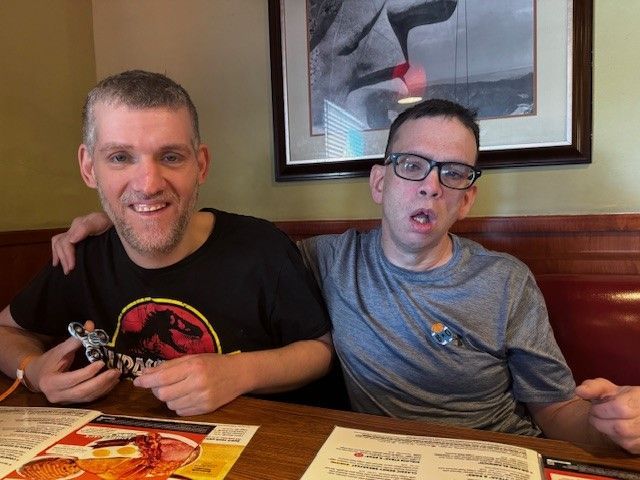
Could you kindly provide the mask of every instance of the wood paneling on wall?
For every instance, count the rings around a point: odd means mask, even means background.
[[[535,274],[554,273],[640,274],[640,214],[610,214],[605,215],[549,216],[493,217],[474,217],[458,222],[453,228],[454,233],[473,239],[491,249],[508,252],[525,262]],[[8,303],[11,299],[35,274],[50,258],[50,237],[64,230],[58,229],[24,231],[0,232],[0,308]],[[349,228],[365,230],[378,226],[379,220],[370,220],[286,221],[274,223],[295,240],[314,235],[340,233]]]
[[[548,273],[599,273],[640,274],[640,214],[609,214],[604,215],[548,216],[488,217],[467,218],[454,225],[453,232],[476,241],[491,249],[510,253],[526,263],[535,274]],[[296,240],[314,235],[342,232],[349,228],[366,230],[379,225],[379,220],[358,220],[332,221],[298,221],[276,222],[278,226]]]
[[[640,274],[640,214],[610,214],[604,215],[548,216],[502,217],[471,218],[456,225],[454,230],[461,235],[475,240],[491,249],[508,252],[525,262],[535,274],[550,273],[627,274]]]
[[[51,252],[50,241],[52,236],[65,230],[63,229],[48,229],[44,230],[35,230],[0,232],[0,309],[7,305],[16,293],[30,281],[34,276],[51,258]]]

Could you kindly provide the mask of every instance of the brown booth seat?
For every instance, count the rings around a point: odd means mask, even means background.
[[[640,385],[640,273],[640,214],[539,217],[480,218],[465,219],[457,225],[460,233],[484,244],[488,248],[511,253],[528,264],[535,274],[546,301],[552,326],[557,340],[578,383],[587,378],[602,376],[619,384]],[[0,278],[0,297],[4,306],[50,258],[50,237],[65,229],[13,232],[0,232],[0,264],[3,268]],[[335,365],[331,375],[311,385],[302,392],[291,392],[290,400],[348,409],[348,404],[339,366]],[[350,220],[346,221],[319,221],[281,222],[277,225],[295,240],[317,234],[339,233],[351,227],[364,231],[377,225],[378,220]],[[575,272],[608,272],[603,274]]]
[[[545,298],[552,327],[557,341],[578,384],[586,378],[604,377],[619,385],[640,385],[640,275],[594,274],[541,274],[536,276],[538,284]]]

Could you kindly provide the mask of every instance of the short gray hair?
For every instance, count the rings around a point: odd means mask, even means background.
[[[131,70],[107,77],[99,82],[88,94],[82,111],[83,127],[83,142],[92,153],[94,148],[96,139],[95,106],[100,103],[124,105],[128,107],[142,109],[164,107],[175,109],[184,107],[188,109],[191,119],[193,134],[192,143],[195,151],[200,144],[200,137],[197,111],[186,90],[181,86],[163,74],[137,70]]]

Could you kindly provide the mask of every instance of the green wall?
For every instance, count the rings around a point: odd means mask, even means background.
[[[213,161],[211,176],[201,192],[201,204],[276,220],[370,218],[379,216],[377,207],[369,200],[367,179],[279,183],[274,182],[267,5],[266,0],[94,0],[92,13],[89,2],[56,0],[56,11],[47,11],[48,2],[31,0],[0,2],[3,45],[11,45],[11,95],[2,89],[13,108],[10,113],[1,108],[3,176],[0,180],[0,231],[66,225],[75,214],[95,207],[94,194],[83,186],[76,170],[75,153],[79,137],[79,112],[84,94],[97,78],[129,68],[141,68],[166,72],[189,89],[200,112],[203,138],[211,146]],[[636,0],[595,0],[593,164],[587,165],[486,171],[480,182],[480,192],[472,216],[611,213],[640,212],[640,196],[637,179],[640,122],[637,80],[640,69],[640,3]],[[28,43],[31,56],[20,53]]]
[[[75,215],[97,206],[94,193],[82,185],[77,166],[76,153],[80,137],[80,113],[85,92],[95,83],[91,2],[78,0],[1,0],[0,5],[0,43],[2,51],[0,90],[0,230],[22,230],[64,225]]]

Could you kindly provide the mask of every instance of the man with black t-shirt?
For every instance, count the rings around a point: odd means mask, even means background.
[[[296,247],[284,234],[266,221],[210,209],[195,212],[198,189],[207,177],[210,162],[208,147],[200,142],[196,109],[184,89],[163,75],[140,71],[129,71],[103,79],[89,94],[83,111],[84,133],[78,156],[83,181],[97,190],[103,207],[115,227],[78,245],[77,267],[66,276],[61,267],[46,267],[0,314],[0,369],[8,375],[21,378],[25,386],[44,393],[53,403],[88,402],[109,392],[122,377],[132,378],[136,386],[146,388],[180,415],[192,415],[212,411],[246,392],[267,393],[291,390],[327,373],[332,355],[329,322],[316,284],[306,270]],[[71,365],[81,344],[75,337],[57,344],[56,340],[68,335],[69,322],[81,322],[89,332],[95,327],[106,331],[111,340],[100,348],[99,360],[78,368]]]

